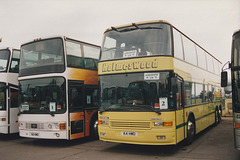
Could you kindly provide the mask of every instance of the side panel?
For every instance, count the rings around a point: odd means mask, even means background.
[[[70,139],[75,139],[84,137],[84,112],[77,112],[75,113],[70,113],[70,123],[71,127],[70,134]]]
[[[68,83],[68,101],[70,120],[69,125],[70,123],[70,139],[74,139],[84,137],[85,133],[84,132],[85,129],[84,120],[85,115],[84,110],[84,81],[73,81],[69,80]]]
[[[91,123],[91,120],[94,113],[98,111],[95,109],[96,110],[89,109],[91,110],[85,110],[85,136],[90,136],[90,132],[91,128],[90,129],[91,125],[90,127]]]
[[[161,112],[161,116],[154,112],[104,112],[101,114],[99,114],[99,121],[108,121],[108,123],[100,124],[99,123],[98,130],[100,140],[107,141],[123,143],[137,144],[152,145],[172,145],[176,144],[176,132],[175,115],[175,111],[168,112]],[[155,126],[155,123],[159,124],[163,122],[172,122],[172,126]]]
[[[68,139],[68,132],[67,127],[62,129],[60,129],[59,123],[66,124],[65,126],[67,126],[67,122],[68,114],[66,113],[62,114],[55,114],[55,116],[54,117],[49,114],[20,114],[19,117],[19,135],[22,137],[34,138],[45,139]]]
[[[8,134],[8,120],[7,115],[8,115],[7,111],[0,111],[0,133],[7,134]]]
[[[184,139],[185,137],[184,131],[185,125],[183,115],[183,110],[177,110],[176,113],[176,131],[177,143],[178,143]]]
[[[235,149],[236,147],[239,151],[240,149],[240,129],[239,128],[235,128],[235,125],[234,127],[234,131],[235,145]],[[236,123],[240,124],[240,113],[234,113],[233,117],[234,123]]]

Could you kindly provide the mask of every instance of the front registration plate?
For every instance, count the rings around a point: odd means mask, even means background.
[[[31,136],[39,136],[39,133],[30,133]]]
[[[128,136],[137,136],[139,134],[136,132],[129,132],[123,131],[122,130],[121,135]]]

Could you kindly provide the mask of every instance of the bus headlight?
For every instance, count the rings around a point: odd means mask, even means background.
[[[48,124],[48,129],[52,129],[52,124]]]
[[[98,120],[98,124],[101,125],[109,125],[109,121],[103,120]]]
[[[21,122],[19,122],[19,129],[25,129],[25,123]]]
[[[48,123],[47,127],[49,131],[50,130],[65,130],[66,128],[66,123],[65,122],[61,122],[59,123]]]
[[[154,126],[173,126],[173,122],[154,122]]]
[[[163,126],[163,122],[154,122],[154,126]]]

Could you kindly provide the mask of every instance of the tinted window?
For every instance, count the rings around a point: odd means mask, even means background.
[[[183,36],[183,43],[184,49],[185,61],[186,61],[192,64],[197,65],[197,60],[196,53],[195,44],[187,38]]]
[[[206,52],[205,54],[204,49],[203,51],[200,47],[196,46],[197,51],[198,65],[200,67],[204,69],[207,69],[206,62]]]
[[[183,60],[184,58],[182,46],[182,42],[181,35],[179,32],[174,29],[173,28],[174,43],[174,57],[178,58]]]
[[[10,51],[7,49],[3,49],[5,50],[0,50],[0,72],[3,72],[1,71],[6,72],[7,71],[8,63],[10,55]]]
[[[36,74],[51,73],[55,72],[60,73],[58,72],[63,72],[65,68],[64,65],[64,57],[63,46],[63,42],[61,38],[55,38],[51,39],[48,39],[39,41],[35,41],[31,43],[26,44],[21,47],[21,54],[20,69],[21,67],[20,73],[19,71],[20,76],[32,75]]]
[[[171,41],[170,26],[166,24],[155,23],[153,24],[145,24],[134,26],[134,25],[121,28],[114,30],[109,31],[105,33],[104,38],[103,46],[102,47],[101,60],[115,59],[120,58],[142,57],[142,56],[165,55],[171,55]]]
[[[208,54],[206,54],[207,60],[208,71],[213,72],[214,72],[213,64],[213,60],[212,56],[211,56]]]
[[[4,83],[0,83],[0,110],[6,110],[6,85]]]
[[[13,50],[13,54],[11,62],[10,71],[11,72],[18,73],[19,71],[20,56],[20,51],[18,50]]]

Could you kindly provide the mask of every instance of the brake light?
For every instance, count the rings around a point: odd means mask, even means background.
[[[6,118],[1,118],[1,121],[6,121]]]

